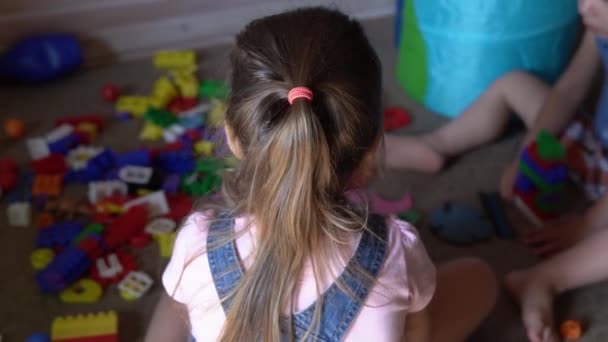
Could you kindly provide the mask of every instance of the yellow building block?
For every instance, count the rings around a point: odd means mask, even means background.
[[[165,257],[166,258],[171,256],[173,249],[175,239],[176,235],[176,231],[171,233],[164,233],[152,234],[158,245],[161,257]]]
[[[199,84],[195,74],[184,71],[173,71],[172,74],[175,82],[180,92],[182,97],[190,98],[194,98],[198,96]]]
[[[226,106],[224,102],[214,99],[212,99],[213,108],[208,112],[207,117],[207,125],[217,128],[221,127],[223,125],[225,112],[226,110]]]
[[[196,142],[193,147],[196,153],[203,156],[212,156],[213,152],[214,144],[213,142],[201,140],[201,141]]]
[[[41,270],[45,268],[54,258],[55,254],[54,254],[53,250],[46,248],[40,248],[35,250],[31,253],[30,259],[32,267],[36,270]]]
[[[191,68],[196,67],[196,56],[194,52],[190,50],[176,50],[174,51],[160,51],[155,54],[153,61],[155,68],[164,69]]]
[[[145,122],[142,130],[140,133],[139,138],[142,140],[154,141],[159,140],[161,139],[163,135],[163,131],[162,127],[156,125],[150,122]]]
[[[81,279],[73,285],[62,291],[59,295],[60,300],[66,303],[94,303],[98,301],[101,297],[103,293],[101,285],[92,279],[86,278]]]
[[[172,99],[178,95],[178,91],[168,78],[162,77],[156,81],[154,85],[152,94],[149,100],[150,106],[158,109],[165,108]]]
[[[96,137],[98,132],[97,127],[95,124],[88,122],[82,122],[77,125],[76,130],[77,131],[86,133],[92,140]]]
[[[131,114],[136,117],[140,117],[144,115],[147,110],[149,106],[149,101],[148,97],[142,96],[122,96],[117,100],[116,107],[116,112],[127,112]]]
[[[92,314],[73,316],[58,317],[53,320],[51,327],[51,338],[53,341],[65,339],[78,338],[108,335],[114,335],[118,333],[118,317],[115,311],[110,311],[108,312],[101,312],[96,314]]]

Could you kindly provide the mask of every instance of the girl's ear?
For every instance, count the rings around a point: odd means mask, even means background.
[[[233,129],[226,123],[224,126],[225,131],[228,145],[231,151],[237,159],[242,160],[244,159],[244,155],[239,141],[235,134]]]

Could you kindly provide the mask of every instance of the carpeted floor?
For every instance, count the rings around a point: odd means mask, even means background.
[[[120,313],[120,341],[140,341],[161,289],[160,285],[144,298],[132,303],[122,301],[114,288],[108,289],[100,303],[92,305],[65,305],[55,297],[41,295],[34,284],[34,272],[30,267],[29,256],[33,249],[35,228],[9,228],[3,215],[0,225],[0,332],[4,337],[3,341],[22,341],[30,334],[37,331],[48,332],[53,316],[113,309]],[[100,100],[99,90],[104,83],[110,82],[128,86],[135,91],[148,93],[156,75],[148,59],[83,72],[54,84],[30,88],[0,88],[0,118],[18,116],[26,122],[30,136],[38,135],[50,130],[54,118],[93,112],[111,114],[113,108]],[[501,169],[514,153],[521,134],[514,135],[474,151],[455,161],[440,175],[432,176],[403,172],[387,171],[374,185],[386,198],[396,198],[406,191],[412,192],[416,208],[424,213],[448,200],[466,203],[479,207],[477,192],[496,190]],[[386,105],[401,105],[409,109],[414,116],[414,124],[402,133],[413,134],[429,130],[441,124],[444,120],[414,104],[404,96],[394,77],[396,51],[393,45],[392,20],[374,20],[364,24],[383,62]],[[435,239],[426,226],[424,219],[419,227],[431,256],[438,262],[461,256],[473,255],[481,257],[489,262],[500,276],[510,270],[528,265],[535,261],[524,247],[514,241],[493,240],[470,248],[453,247]],[[608,308],[604,304],[608,298],[608,286],[603,283],[578,290],[561,297],[556,304],[559,318],[580,318],[586,320],[589,328],[581,342],[608,341]],[[504,292],[496,309],[472,340],[481,342],[524,341],[525,339],[516,308]],[[141,144],[135,137],[142,123],[138,121],[112,122],[96,143],[121,151],[131,149]],[[224,78],[228,47],[218,47],[201,52],[202,76],[212,78]],[[165,261],[160,258],[155,244],[134,252],[144,270],[159,280]],[[0,140],[0,156],[17,158],[23,164],[28,158],[24,141],[12,142]],[[525,229],[526,223],[514,209],[509,208],[509,214],[519,229]],[[83,188],[68,188],[68,193],[74,196],[84,196]]]

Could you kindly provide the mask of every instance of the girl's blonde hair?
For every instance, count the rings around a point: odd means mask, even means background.
[[[350,181],[367,153],[373,150],[380,137],[382,121],[380,108],[381,94],[381,66],[359,23],[337,11],[321,8],[306,8],[267,17],[252,22],[238,35],[231,56],[231,93],[228,101],[226,122],[238,139],[244,158],[224,182],[226,201],[235,215],[250,215],[257,231],[253,262],[236,289],[225,299],[231,301],[221,341],[279,341],[282,333],[292,337],[292,331],[280,323],[283,312],[293,312],[299,279],[306,261],[312,263],[318,291],[322,280],[335,280],[336,275],[331,275],[329,261],[352,253],[353,234],[366,227],[366,213],[349,206],[345,197]],[[290,105],[287,100],[288,90],[298,86],[307,86],[315,94],[312,102],[301,98]],[[320,305],[317,305],[313,327],[308,332],[313,332],[320,319]]]

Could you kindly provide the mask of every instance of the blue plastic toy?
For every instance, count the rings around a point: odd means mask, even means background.
[[[66,75],[75,70],[83,63],[83,55],[81,47],[76,37],[72,35],[64,34],[44,34],[29,37],[15,43],[7,52],[0,56],[0,80],[5,81],[32,84],[41,83],[53,80]]]
[[[150,153],[144,149],[134,151],[130,152],[127,152],[116,155],[116,167],[119,168],[129,165],[144,166],[150,166],[151,162]]]
[[[55,257],[47,267],[36,274],[36,281],[40,289],[45,293],[56,293],[64,289],[82,277],[88,271],[91,266],[91,261],[88,255],[83,251],[73,246],[70,246],[61,253]]]
[[[177,174],[182,175],[186,174],[194,170],[195,166],[195,157],[192,152],[184,151],[170,151],[168,152],[161,152],[157,157],[157,163],[160,168],[167,173],[173,173]]]
[[[35,333],[31,335],[24,341],[27,342],[51,342],[49,335],[45,333]]]
[[[431,230],[441,239],[454,244],[463,245],[489,240],[493,235],[493,226],[476,210],[468,207],[447,202],[442,206],[432,211],[430,223]]]
[[[51,225],[39,231],[36,246],[39,248],[52,248],[58,246],[68,246],[74,238],[82,231],[83,225],[77,222],[63,222]]]

